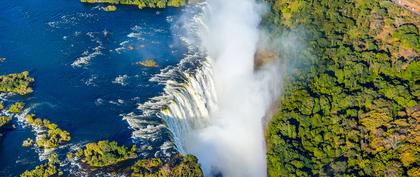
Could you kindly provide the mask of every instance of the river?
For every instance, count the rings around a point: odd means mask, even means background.
[[[39,117],[47,118],[63,129],[71,133],[72,139],[69,146],[63,147],[58,150],[61,157],[65,156],[64,151],[69,148],[89,142],[106,139],[115,140],[123,144],[139,143],[144,145],[146,140],[132,138],[132,130],[122,116],[128,113],[142,114],[137,108],[137,104],[145,102],[152,97],[160,95],[163,90],[163,86],[156,82],[148,81],[156,74],[160,73],[161,69],[177,64],[184,56],[187,50],[185,45],[180,41],[181,36],[174,29],[174,23],[181,17],[182,9],[146,9],[141,11],[134,7],[119,6],[116,12],[104,12],[96,5],[88,5],[72,0],[60,0],[56,1],[40,0],[24,0],[20,1],[4,1],[0,7],[0,56],[7,59],[0,64],[0,74],[6,74],[29,70],[31,76],[35,78],[34,92],[28,96],[23,97],[15,96],[7,98],[6,104],[11,101],[22,100],[27,103],[30,113],[34,113]],[[38,159],[38,154],[34,148],[22,148],[22,140],[34,137],[34,132],[15,120],[16,129],[7,132],[0,141],[0,176],[15,176],[42,163]],[[134,63],[147,58],[155,59],[160,66],[156,68],[147,68],[138,66]],[[167,140],[153,142],[159,146]]]

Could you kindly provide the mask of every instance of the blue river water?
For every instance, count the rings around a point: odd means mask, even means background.
[[[83,143],[106,139],[115,140],[123,144],[132,143],[131,132],[127,124],[119,115],[136,111],[137,103],[141,103],[152,97],[159,95],[163,88],[159,85],[148,80],[154,75],[159,73],[162,68],[177,64],[186,52],[185,46],[181,45],[179,41],[179,36],[174,33],[172,26],[181,13],[181,9],[151,9],[139,10],[135,7],[118,6],[117,12],[104,12],[96,5],[81,4],[78,0],[23,0],[19,1],[3,1],[0,7],[0,56],[7,59],[0,64],[0,74],[5,74],[19,72],[26,70],[30,71],[30,75],[35,78],[34,93],[23,97],[15,96],[8,99],[15,100],[23,100],[38,117],[47,118],[56,124],[61,128],[70,132],[72,137],[71,144]],[[33,138],[34,134],[31,129],[20,126],[14,119],[16,128],[7,132],[0,140],[0,176],[16,176],[27,169],[31,169],[41,163],[34,148],[22,148],[22,141],[27,138]],[[160,66],[156,68],[146,68],[138,66],[134,63],[147,58],[154,58]]]

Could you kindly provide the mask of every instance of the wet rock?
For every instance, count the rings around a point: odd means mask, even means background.
[[[272,62],[273,61],[277,58],[278,54],[277,53],[273,51],[263,50],[259,50],[255,53],[254,58],[254,68],[257,69],[268,63]]]

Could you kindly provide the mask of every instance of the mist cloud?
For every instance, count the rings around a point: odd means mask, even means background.
[[[207,176],[221,174],[226,177],[259,177],[266,176],[266,163],[263,118],[270,106],[278,96],[281,84],[281,75],[279,67],[279,60],[262,67],[257,72],[254,67],[254,58],[262,32],[258,28],[262,14],[264,10],[264,6],[255,2],[255,0],[208,0],[203,22],[207,25],[200,33],[203,48],[212,60],[218,101],[218,109],[211,114],[210,123],[206,128],[195,130],[188,139],[185,146],[186,151],[197,156]]]

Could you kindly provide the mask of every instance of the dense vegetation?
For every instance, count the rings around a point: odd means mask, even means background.
[[[120,174],[129,175],[135,177],[202,177],[203,175],[199,164],[197,158],[191,155],[183,155],[179,154],[164,160],[157,158],[145,159],[141,159],[136,162],[134,160],[138,158],[137,153],[137,149],[135,145],[130,148],[122,145],[120,146],[117,142],[105,140],[87,144],[84,147],[72,152],[67,153],[67,159],[74,161],[80,161],[89,166],[91,170],[101,169],[101,171],[106,171],[114,174]]]
[[[80,0],[81,2],[88,3],[107,3],[114,4],[133,5],[138,6],[139,9],[142,9],[146,7],[151,8],[164,8],[169,6],[172,7],[179,7],[185,5],[187,2],[187,0]]]
[[[0,116],[0,128],[2,128],[2,126],[3,126],[10,122],[11,118],[8,116]]]
[[[283,34],[300,32],[299,36],[307,42],[307,49],[299,52],[298,59],[304,63],[312,62],[309,68],[300,68],[292,74],[282,97],[279,109],[270,124],[267,133],[269,176],[420,176],[419,160],[420,142],[419,135],[420,107],[420,62],[418,54],[420,50],[419,27],[419,18],[410,12],[395,5],[390,1],[374,0],[370,1],[318,0],[311,1],[295,0],[267,0],[272,6],[272,12],[265,18],[264,25],[271,25],[271,33]]]
[[[55,165],[51,163],[47,163],[45,164],[39,165],[35,167],[35,169],[25,171],[24,173],[19,176],[23,177],[47,177],[52,176],[57,174],[57,169]]]
[[[36,118],[35,119],[33,114],[31,114],[26,116],[26,119],[28,123],[32,126],[37,128],[46,129],[46,133],[41,133],[37,138],[35,143],[37,147],[46,149],[55,148],[62,144],[64,144],[71,140],[70,133],[59,128],[58,128],[57,124],[52,123],[48,120],[46,119]]]
[[[27,71],[23,71],[25,72],[12,74],[4,75],[0,76],[0,92],[15,93],[22,95],[25,95],[30,93],[34,90],[29,86],[34,82],[34,78],[29,77],[29,72]]]
[[[25,171],[25,172],[20,175],[22,177],[45,177],[61,175],[64,173],[58,170],[58,166],[60,163],[59,159],[57,154],[54,153],[49,156],[48,161],[47,163],[36,166],[34,169]]]
[[[137,157],[136,152],[136,146],[134,145],[129,149],[124,146],[119,146],[117,142],[113,141],[112,142],[106,141],[100,141],[96,143],[90,143],[85,145],[84,149],[80,149],[76,152],[76,156],[81,159],[82,162],[87,164],[91,167],[103,167],[113,165],[126,160],[133,159]],[[67,154],[68,158],[75,157],[71,154]]]
[[[25,104],[22,102],[16,102],[10,106],[8,110],[10,114],[11,113],[18,114],[23,109]]]
[[[21,73],[10,74],[6,75],[1,75],[0,78],[0,93],[16,93],[20,95],[24,95],[28,94],[32,92],[32,88],[29,86],[34,82],[34,78],[29,77],[29,71],[25,71]],[[4,131],[6,131],[5,127],[11,122],[12,118],[13,117],[7,116],[2,116],[4,115],[0,116],[0,137],[2,136]],[[24,106],[24,102],[16,102],[10,106],[8,109],[8,112],[13,114],[17,114],[22,110]],[[4,107],[3,102],[0,102],[0,111],[4,109]]]
[[[184,156],[180,154],[171,159],[171,162],[165,163],[160,159],[156,158],[141,160],[137,161],[131,168],[132,171],[131,176],[134,177],[202,177],[203,175],[200,166],[199,166],[197,158],[191,155],[186,155]]]

